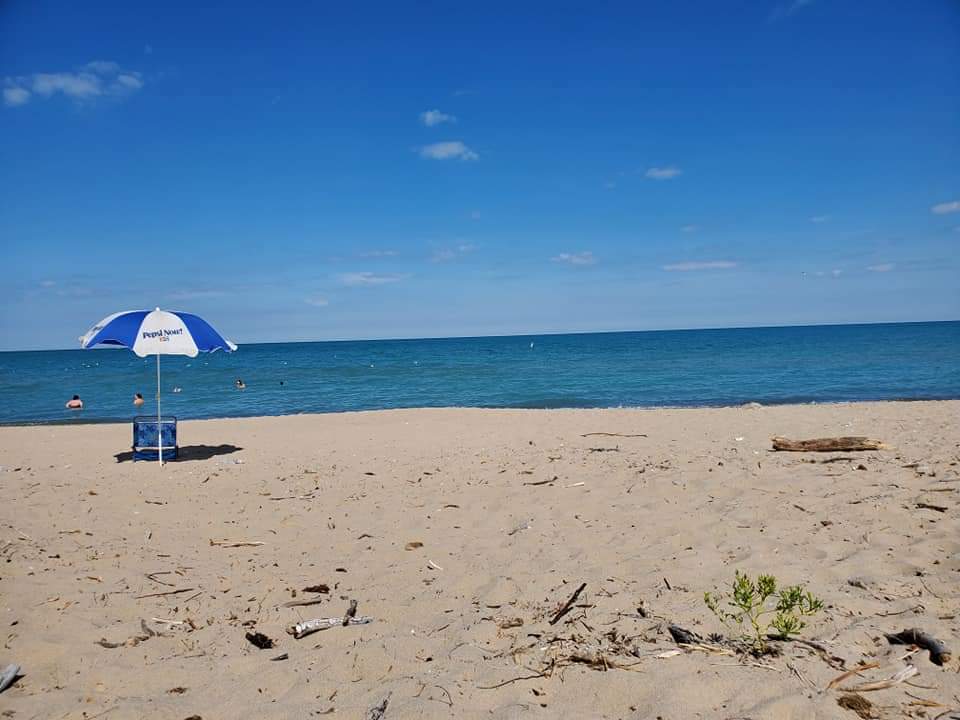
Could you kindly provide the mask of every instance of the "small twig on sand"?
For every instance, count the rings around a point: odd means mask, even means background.
[[[840,690],[847,692],[861,692],[887,689],[903,682],[919,672],[917,668],[912,665],[908,665],[890,678],[885,680],[863,684],[852,687],[840,688]]]
[[[584,582],[578,587],[562,607],[557,612],[549,622],[550,626],[556,624],[563,616],[569,612],[581,593],[586,588],[586,583]]]
[[[580,435],[581,437],[600,436],[616,437],[635,438],[641,437],[645,438],[648,436],[645,434],[629,434],[605,432],[591,432]]]
[[[210,539],[210,546],[229,547],[252,547],[265,545],[265,543],[261,541],[246,541],[218,540]]]
[[[192,587],[162,592],[146,594],[134,597],[134,599],[141,599],[145,598],[166,596],[179,594],[191,591],[195,589]]]
[[[173,587],[173,584],[164,582],[156,577],[157,575],[170,574],[173,572],[171,571],[157,571],[159,572],[148,573],[144,576],[156,583],[170,587]]]
[[[319,596],[316,597],[290,601],[283,604],[283,607],[294,607],[315,605],[323,602],[323,598]]]
[[[873,663],[859,665],[852,669],[845,672],[831,680],[826,689],[832,689],[849,678],[866,670],[878,668],[880,664],[875,662]]]
[[[534,674],[516,677],[496,684],[491,686],[478,686],[478,689],[485,690],[490,690],[497,689],[512,683],[525,680],[538,679],[546,677],[545,673],[536,673]]]
[[[344,615],[342,622],[342,626],[346,627],[350,624],[350,620],[356,616],[358,605],[358,601],[354,599],[351,599],[347,610]]]

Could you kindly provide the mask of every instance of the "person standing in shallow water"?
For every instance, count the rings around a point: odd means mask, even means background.
[[[134,407],[140,407],[144,404],[144,400],[141,393],[137,392],[133,400]]]
[[[83,409],[83,403],[79,396],[75,394],[72,399],[67,402],[65,406],[68,409]]]

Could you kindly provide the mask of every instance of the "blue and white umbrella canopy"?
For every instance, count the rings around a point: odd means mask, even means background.
[[[221,349],[230,352],[237,350],[236,345],[219,334],[211,325],[201,318],[190,313],[162,311],[158,308],[153,311],[131,311],[116,313],[102,320],[80,338],[82,348],[86,349],[98,345],[117,345],[129,348],[138,356],[143,357],[159,354],[184,355],[195,358],[199,352],[211,352]]]
[[[99,345],[110,345],[127,347],[140,357],[157,356],[157,409],[159,446],[158,458],[162,465],[163,456],[162,436],[159,425],[161,421],[160,400],[160,355],[184,355],[195,358],[200,352],[213,352],[221,349],[228,353],[237,350],[237,345],[226,339],[202,318],[188,313],[163,311],[158,308],[153,311],[131,311],[116,313],[103,319],[80,338],[82,348],[87,349]]]

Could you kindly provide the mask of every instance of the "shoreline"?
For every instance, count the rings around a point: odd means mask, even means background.
[[[618,411],[701,410],[779,408],[786,407],[826,407],[865,404],[942,403],[960,401],[960,395],[924,398],[870,399],[794,402],[790,401],[762,403],[751,401],[733,404],[601,406],[539,407],[491,406],[431,406],[387,407],[317,412],[191,417],[185,418],[178,416],[178,423],[209,421],[249,420],[291,417],[335,416],[366,413],[457,410],[472,411],[519,411],[542,412],[565,411],[596,411],[613,410]],[[134,416],[123,418],[83,419],[79,415],[75,418],[40,421],[0,421],[0,428],[29,427],[55,427],[113,425],[131,424]],[[152,417],[149,412],[137,413],[137,417]]]

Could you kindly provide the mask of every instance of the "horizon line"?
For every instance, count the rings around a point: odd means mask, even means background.
[[[652,333],[659,332],[679,332],[741,330],[832,327],[847,327],[885,325],[900,325],[946,323],[959,323],[960,318],[945,320],[920,320],[831,323],[803,323],[783,325],[764,325],[710,326],[623,330],[591,330],[575,331],[553,330],[536,332],[469,335],[451,335],[361,338],[336,338],[304,340],[254,341],[238,343],[237,346],[252,345],[299,344],[364,342],[410,342],[422,340],[457,340],[587,335]],[[11,350],[0,350],[0,354],[5,353],[30,352],[57,352],[77,350],[84,350],[80,347],[30,348]],[[113,350],[126,348],[98,347],[87,349],[100,350]]]

